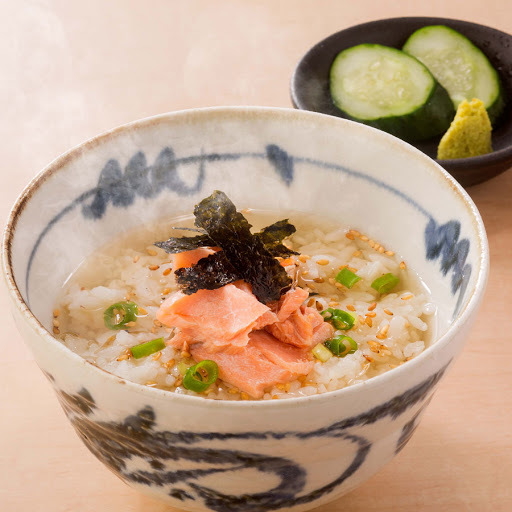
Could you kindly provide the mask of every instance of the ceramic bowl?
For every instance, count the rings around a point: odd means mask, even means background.
[[[374,21],[351,27],[331,35],[311,48],[304,56],[296,67],[291,82],[291,93],[292,103],[297,108],[343,117],[343,113],[333,105],[329,90],[329,70],[336,55],[342,50],[358,44],[367,43],[375,43],[400,48],[414,31],[424,26],[441,24],[446,25],[458,31],[467,37],[486,54],[493,65],[499,72],[506,96],[507,106],[493,130],[493,152],[483,156],[453,160],[439,160],[438,162],[464,186],[474,185],[491,178],[512,167],[512,36],[492,28],[469,22],[444,18],[424,17],[401,17]],[[436,158],[440,137],[429,140],[411,143],[432,158]]]
[[[371,476],[405,446],[444,374],[462,348],[484,291],[488,270],[488,249],[483,223],[471,199],[441,167],[419,151],[386,133],[338,118],[289,109],[235,107],[185,111],[163,115],[128,124],[90,140],[55,160],[28,185],[11,212],[3,243],[3,267],[16,324],[54,390],[68,418],[87,448],[127,484],[180,508],[193,511],[228,511],[307,510],[339,497]],[[122,232],[164,217],[186,213],[214,189],[224,190],[238,206],[274,210],[293,208],[335,219],[364,231],[398,253],[424,281],[438,307],[435,341],[422,354],[392,371],[346,389],[315,396],[285,400],[224,402],[183,395],[135,384],[103,371],[72,352],[51,335],[52,309],[63,282],[85,257]]]

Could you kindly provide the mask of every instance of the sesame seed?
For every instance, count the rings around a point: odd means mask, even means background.
[[[319,284],[324,283],[324,278],[320,277],[314,279],[312,280],[316,283],[320,283]]]
[[[346,238],[352,240],[356,239],[355,238],[354,234],[353,234],[349,232],[345,234]]]
[[[53,315],[56,319],[60,314],[60,310],[58,309],[54,309],[53,311]]]
[[[148,247],[147,252],[150,256],[156,256],[157,254],[158,253],[154,250],[149,248]]]
[[[298,258],[301,262],[305,263],[307,260],[311,258],[309,255],[307,255],[301,254]]]
[[[124,324],[127,327],[132,327],[136,325],[136,322],[135,321],[131,321]]]
[[[183,381],[183,378],[182,377],[178,377],[176,380],[174,385],[177,387],[181,385]]]
[[[307,378],[306,375],[302,375],[298,377],[297,380],[302,383],[304,383],[304,382],[306,379]]]
[[[373,303],[368,307],[368,311],[372,311],[376,308],[377,304],[375,301],[374,303]]]
[[[348,265],[344,264],[346,265],[342,265],[338,267],[340,269],[338,270],[343,270],[343,269],[348,267]]]
[[[389,256],[394,256],[395,252],[394,254],[394,251],[390,250],[386,250],[388,251],[385,251],[385,254]]]
[[[373,323],[371,317],[366,317],[365,321],[364,319],[365,324],[369,327],[372,327]]]
[[[59,320],[55,319],[53,319],[53,326],[55,327],[59,327],[60,325],[60,324]]]
[[[369,317],[374,318],[376,315],[376,313],[372,311],[373,312],[369,312],[364,315],[367,317]]]
[[[168,276],[171,272],[171,268],[168,268],[164,270],[163,273],[164,276]]]
[[[328,281],[331,285],[335,285],[336,282],[334,278],[329,278]]]
[[[170,288],[166,288],[162,291],[162,295],[168,295],[171,291],[171,289]]]
[[[371,351],[375,353],[379,353],[380,348],[380,344],[378,342],[369,340],[371,341],[368,341],[368,345]]]
[[[370,246],[370,247],[374,248],[375,246],[375,242],[373,240],[369,240],[368,243]]]
[[[157,352],[157,353],[153,355],[152,359],[156,361],[156,360],[160,359],[162,355],[161,351]]]
[[[133,258],[133,263],[137,263],[139,261],[140,257],[141,256],[137,255]]]
[[[352,234],[356,237],[359,237],[361,235],[359,231],[351,229],[350,232]]]
[[[407,294],[409,295],[402,296],[401,299],[404,300],[409,300],[414,297],[413,296],[412,294]]]
[[[307,306],[310,307],[312,307],[315,303],[316,302],[314,298],[310,298],[308,302],[307,301]]]
[[[279,398],[278,395],[273,395],[272,398],[274,400],[278,399]]]
[[[404,261],[402,261],[399,265],[400,269],[404,270],[406,269],[406,265]]]
[[[381,244],[376,243],[373,248],[377,251],[381,246],[379,245]]]
[[[320,259],[316,261],[317,264],[323,266],[327,265],[329,264],[329,260],[327,259]]]
[[[307,270],[305,270],[301,272],[302,277],[303,276],[307,276],[309,273],[309,271]]]
[[[349,271],[350,270],[352,272],[356,273],[358,269],[357,269],[353,267],[347,267]]]
[[[376,335],[377,338],[382,340],[386,338],[386,336],[379,333],[379,334]]]
[[[358,319],[360,324],[365,323],[365,319],[362,315],[358,315]]]
[[[175,363],[175,359],[170,359],[168,362],[164,363],[164,367],[167,367],[165,368],[170,369],[174,367]]]
[[[355,307],[351,304],[347,304],[349,305],[346,305],[346,309],[350,311],[356,311]]]
[[[382,247],[379,247],[378,252],[382,254],[383,252],[384,254],[385,249],[384,251],[384,247],[380,246]]]
[[[109,343],[113,342],[116,338],[116,337],[117,336],[113,335],[111,336],[107,339],[107,343]]]
[[[244,400],[249,400],[249,395],[247,393],[243,392],[241,392],[240,395],[243,401]]]
[[[139,307],[138,310],[141,315],[147,315],[147,310],[141,307]]]
[[[284,390],[285,388],[284,384],[277,384],[276,387],[280,390]]]
[[[160,268],[159,265],[151,265],[147,267],[150,269],[148,270],[154,271],[159,269]]]
[[[125,297],[126,298],[124,299],[129,301],[131,298],[132,297],[132,293],[130,292],[128,292]]]
[[[155,319],[153,321],[154,326],[160,328],[158,327],[162,327],[162,323],[159,320]]]
[[[123,354],[121,355],[117,358],[117,360],[118,362],[129,359],[129,356],[127,354]]]
[[[386,336],[389,330],[389,324],[387,323],[381,328],[380,333],[381,334],[385,336]]]
[[[53,333],[56,335],[60,334],[60,331],[58,327],[53,327]]]
[[[187,351],[183,350],[181,353],[181,357],[184,358],[190,358],[191,356],[191,354]]]
[[[358,257],[362,255],[362,252],[359,250],[358,250],[353,253],[353,257]]]
[[[339,305],[339,302],[335,301],[332,301],[328,303],[329,307],[334,307]]]
[[[240,391],[236,388],[230,388],[228,391],[229,394],[238,394],[239,392]]]
[[[316,308],[318,311],[322,311],[324,309],[323,306],[320,302],[316,302]]]
[[[284,388],[286,392],[289,392],[291,388],[291,384],[289,382],[285,384],[285,388]]]
[[[367,236],[363,235],[361,235],[360,238],[362,241],[368,241],[369,239]]]
[[[339,290],[343,289],[343,285],[341,283],[337,282],[335,282],[335,286],[339,289],[341,289]]]
[[[156,328],[153,326],[150,331],[153,335],[154,334],[156,333]]]
[[[388,309],[384,309],[384,313],[391,316],[395,315],[392,313],[394,312],[392,312]]]
[[[371,356],[364,354],[363,355],[363,356],[367,361],[371,363],[375,361],[374,360]]]

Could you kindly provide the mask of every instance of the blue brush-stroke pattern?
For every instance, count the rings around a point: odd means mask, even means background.
[[[306,164],[343,173],[354,178],[366,181],[386,190],[407,203],[427,218],[427,225],[425,229],[426,257],[430,261],[441,257],[441,271],[445,276],[450,269],[452,273],[452,294],[459,293],[454,313],[454,317],[461,308],[472,270],[471,265],[466,262],[469,251],[470,243],[468,239],[459,240],[461,225],[459,221],[453,220],[440,226],[432,215],[416,201],[395,187],[369,175],[335,164],[309,158],[294,157],[275,144],[268,144],[264,153],[213,153],[177,158],[172,148],[166,147],[160,152],[153,165],[148,165],[145,154],[139,151],[131,158],[123,171],[119,162],[114,159],[107,161],[100,174],[97,186],[76,198],[52,219],[39,235],[31,251],[27,265],[25,283],[27,302],[29,304],[29,282],[31,267],[40,244],[52,227],[65,215],[73,210],[76,206],[81,205],[84,217],[95,220],[101,219],[110,205],[117,208],[125,208],[131,205],[137,197],[148,198],[155,197],[166,189],[172,191],[180,197],[195,195],[202,190],[206,174],[205,164],[209,162],[232,161],[249,158],[256,159],[266,159],[272,166],[276,173],[287,186],[292,185],[297,165]],[[196,180],[192,186],[187,185],[180,177],[178,172],[179,166],[199,164]]]
[[[310,503],[330,493],[341,485],[363,465],[373,444],[361,434],[361,428],[387,418],[395,420],[416,404],[421,403],[421,407],[411,420],[404,426],[396,448],[401,449],[411,436],[417,423],[417,418],[430,399],[434,388],[446,371],[449,364],[414,387],[378,406],[363,413],[312,431],[222,433],[218,432],[160,431],[156,429],[156,414],[149,405],[119,423],[94,420],[94,413],[97,407],[94,399],[85,388],[75,394],[69,394],[57,388],[57,394],[60,402],[78,434],[92,453],[124,480],[150,486],[165,487],[169,495],[182,501],[201,499],[208,508],[217,512],[263,512]],[[354,456],[351,462],[326,484],[302,495],[307,483],[307,472],[301,465],[289,458],[259,454],[251,451],[251,440],[299,439],[306,450],[307,439],[330,438],[335,443],[344,440],[354,444]],[[253,494],[227,495],[200,483],[202,477],[214,474],[228,474],[248,469],[256,470],[279,479],[278,485],[268,491]],[[134,457],[143,457],[153,470],[129,470],[127,462]],[[200,468],[185,470],[172,469],[172,464],[181,460],[191,461],[202,464]],[[247,441],[245,451],[229,448],[229,441]],[[197,444],[206,441],[216,441],[212,448]],[[55,384],[53,377],[46,373],[47,377]]]

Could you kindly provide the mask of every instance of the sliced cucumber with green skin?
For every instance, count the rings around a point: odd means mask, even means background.
[[[480,99],[484,104],[493,123],[501,113],[504,107],[504,95],[497,71],[492,66],[486,56],[467,38],[458,32],[444,25],[433,25],[421,28],[414,32],[405,43],[403,50],[425,64],[438,81],[446,88],[456,108],[463,99],[470,101],[474,98]]]
[[[445,132],[450,125],[455,113],[453,105],[448,94],[424,65],[414,58],[399,50],[376,44],[362,44],[347,49],[338,54],[330,68],[330,91],[334,103],[349,118],[388,132],[406,140],[420,140],[427,139]]]

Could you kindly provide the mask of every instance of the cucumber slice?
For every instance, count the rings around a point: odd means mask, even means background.
[[[405,43],[403,50],[425,64],[435,77],[447,90],[456,109],[463,99],[470,101],[474,98],[480,99],[484,104],[493,123],[504,109],[504,95],[497,71],[493,68],[486,56],[467,38],[458,32],[444,25],[433,25],[421,28],[414,32]]]
[[[334,104],[350,118],[388,132],[406,140],[422,140],[438,135],[446,131],[454,117],[455,111],[448,94],[424,65],[414,58],[399,50],[376,44],[362,44],[347,49],[338,54],[330,69],[330,90]]]

